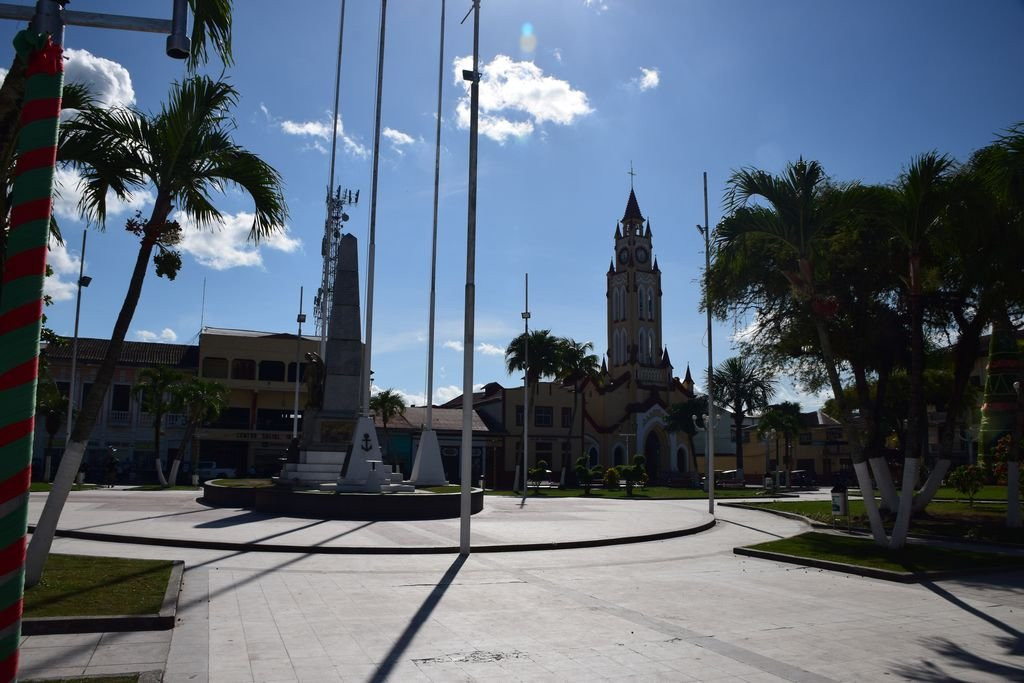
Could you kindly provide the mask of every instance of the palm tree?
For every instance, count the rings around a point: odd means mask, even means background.
[[[725,196],[725,207],[728,213],[716,229],[714,249],[721,253],[736,255],[741,260],[752,240],[765,240],[779,252],[781,259],[772,266],[789,282],[791,296],[809,313],[815,329],[822,361],[834,396],[841,412],[840,419],[850,435],[851,453],[860,486],[865,493],[865,508],[876,544],[887,544],[886,533],[875,502],[870,474],[863,450],[859,427],[848,409],[827,324],[834,311],[835,301],[818,295],[813,264],[815,253],[861,198],[856,187],[838,188],[831,184],[819,162],[801,159],[788,165],[784,174],[777,176],[755,169],[742,169],[733,173],[729,180]],[[705,305],[712,305],[705,292]]]
[[[43,416],[45,428],[48,436],[44,457],[44,463],[43,482],[49,482],[51,470],[53,441],[64,420],[68,405],[68,399],[60,393],[55,383],[47,373],[46,377],[41,377],[38,383],[36,400],[37,414]]]
[[[768,406],[758,422],[758,436],[764,440],[771,434],[782,435],[784,444],[784,454],[782,463],[785,470],[791,469],[790,456],[792,439],[800,430],[800,405],[791,401],[785,401],[778,404]],[[777,452],[776,461],[780,463]]]
[[[372,412],[381,419],[385,434],[385,442],[388,446],[387,450],[390,458],[390,444],[388,440],[388,426],[390,421],[399,416],[403,415],[407,406],[404,399],[399,393],[392,389],[387,389],[379,392],[370,398],[369,407]]]
[[[735,433],[737,478],[743,482],[743,424],[746,416],[764,409],[775,394],[774,377],[764,371],[751,360],[745,357],[733,357],[726,360],[713,371],[711,386],[712,386],[716,403],[726,406],[732,413]]]
[[[227,404],[229,390],[218,382],[189,376],[185,381],[180,382],[172,387],[172,404],[175,411],[183,413],[186,419],[185,431],[180,445],[172,462],[168,479],[171,486],[176,484],[181,461],[199,426],[217,419],[221,412]],[[192,456],[192,486],[198,486],[198,477],[197,473],[199,454],[193,447]]]
[[[132,390],[139,400],[143,412],[148,413],[153,421],[153,438],[155,467],[160,485],[167,486],[161,459],[160,440],[164,415],[173,409],[173,391],[183,378],[181,373],[165,366],[143,368],[138,374],[137,381]]]
[[[543,377],[557,377],[562,366],[563,340],[550,334],[550,330],[533,330],[527,337],[525,333],[518,336],[509,343],[505,355],[507,371],[511,374],[517,371],[525,371],[529,385],[536,385]]]
[[[232,124],[229,114],[239,95],[231,85],[198,75],[172,87],[169,100],[156,115],[148,115],[129,108],[84,110],[67,125],[58,153],[61,160],[81,170],[84,184],[80,207],[83,213],[101,227],[105,223],[107,193],[123,199],[132,191],[152,186],[156,197],[149,219],[129,219],[128,228],[140,237],[140,246],[131,280],[94,383],[75,422],[54,487],[47,501],[29,549],[26,584],[34,585],[40,577],[59,517],[106,393],[141,292],[146,272],[155,249],[160,249],[154,260],[158,274],[175,275],[181,260],[173,248],[181,233],[179,224],[169,219],[174,207],[203,229],[219,222],[223,216],[211,201],[210,190],[220,190],[228,183],[238,186],[254,199],[254,219],[249,238],[255,242],[282,227],[287,213],[279,174],[259,157],[233,143],[230,134]]]
[[[664,421],[665,430],[669,432],[681,432],[687,434],[689,438],[689,448],[693,473],[699,472],[693,440],[697,433],[697,429],[705,429],[703,416],[707,414],[708,404],[706,395],[701,395],[683,403],[676,403],[669,406]]]
[[[573,425],[575,424],[582,387],[587,379],[595,380],[599,375],[600,366],[597,356],[591,353],[593,346],[592,342],[578,342],[571,338],[561,338],[560,342],[559,355],[559,366],[556,376],[566,386],[571,386],[574,400],[573,411],[567,430],[566,440],[571,440]],[[580,443],[580,456],[584,452],[583,437],[584,429],[581,418]],[[563,466],[568,467],[569,462],[564,462]]]

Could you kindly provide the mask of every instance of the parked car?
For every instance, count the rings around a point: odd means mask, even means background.
[[[199,461],[196,472],[200,481],[222,478],[233,478],[237,476],[237,471],[235,468],[223,467],[218,466],[215,461]]]
[[[794,470],[790,472],[790,486],[797,488],[811,488],[815,486],[815,481],[812,472],[807,470]]]

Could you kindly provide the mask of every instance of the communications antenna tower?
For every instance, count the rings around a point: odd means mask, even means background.
[[[321,248],[323,263],[322,283],[314,299],[314,312],[316,327],[320,337],[320,356],[324,357],[333,300],[339,247],[344,225],[349,219],[344,207],[357,204],[359,199],[359,191],[343,190],[339,185],[333,193],[328,192],[327,201],[327,214]]]

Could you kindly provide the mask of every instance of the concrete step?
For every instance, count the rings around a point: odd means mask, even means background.
[[[336,464],[339,468],[344,461],[345,455],[345,451],[302,451],[300,454],[300,461],[307,464]]]

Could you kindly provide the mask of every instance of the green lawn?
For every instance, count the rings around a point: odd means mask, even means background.
[[[172,561],[148,560],[51,554],[48,558],[41,582],[24,592],[24,616],[29,617],[121,615],[128,614],[147,614],[159,612],[171,573]]]
[[[461,492],[461,487],[457,485],[449,485],[445,486],[440,486],[418,487],[417,490],[427,491],[434,493],[457,493]]]
[[[748,546],[754,549],[781,553],[800,557],[838,562],[860,566],[899,572],[936,571],[1024,566],[1024,558],[1001,554],[954,550],[911,544],[899,551],[891,551],[874,544],[872,540],[818,532],[810,532],[790,538]]]
[[[624,486],[617,490],[608,490],[601,488],[592,488],[588,497],[582,488],[542,488],[538,491],[530,488],[528,497],[586,497],[604,499],[622,499],[627,498]],[[643,488],[635,487],[631,499],[707,499],[707,493],[699,489],[694,489],[663,486],[651,486]],[[716,489],[715,498],[750,498],[764,495],[762,489]],[[518,497],[522,494],[508,490],[487,490],[486,495],[512,496]]]
[[[985,485],[974,497],[975,500],[996,500],[1005,501],[1007,498],[1007,486],[1003,485]],[[940,487],[937,491],[934,500],[954,500],[969,501],[968,497],[951,487]],[[849,489],[851,495],[861,495],[859,488],[854,487]],[[1021,491],[1022,500],[1024,500],[1024,488]],[[896,482],[898,490],[900,482]]]
[[[32,482],[30,485],[30,492],[49,492],[52,488],[52,484],[47,482]],[[94,490],[98,488],[96,484],[83,484],[81,485],[75,484],[71,487],[73,491]]]
[[[266,488],[274,486],[272,480],[268,478],[243,478],[241,479],[221,479],[211,480],[207,483],[214,483],[220,486],[236,488]]]
[[[1022,543],[1020,530],[1013,530],[1005,528],[1006,503],[975,503],[972,509],[967,502],[943,501],[932,501],[923,513],[915,514],[911,521],[910,533],[943,536],[960,539],[1014,543]],[[830,501],[791,501],[765,502],[750,503],[756,507],[795,513],[830,525],[833,521]],[[849,502],[850,524],[855,528],[869,528],[862,500],[852,498]],[[893,518],[888,518],[886,525],[890,529]],[[845,526],[846,522],[842,520],[839,525]]]

